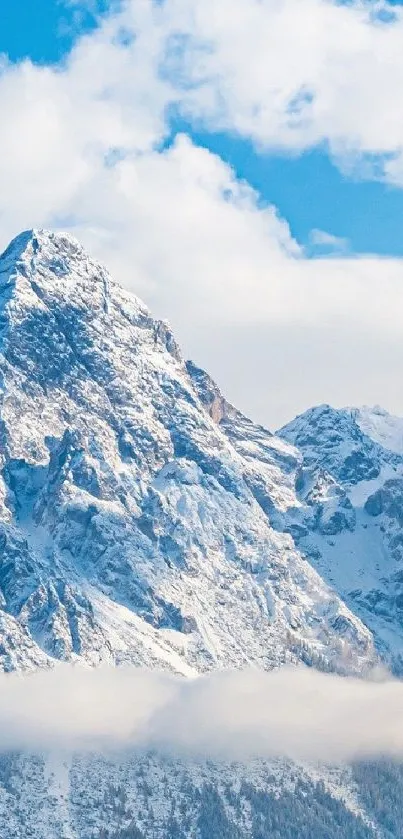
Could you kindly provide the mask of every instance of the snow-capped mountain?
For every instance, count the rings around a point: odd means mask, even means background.
[[[400,675],[403,667],[403,577],[401,566],[403,555],[403,455],[380,444],[379,440],[389,441],[391,427],[397,427],[395,419],[375,409],[372,415],[377,416],[376,433],[372,432],[373,425],[368,419],[363,430],[362,416],[371,416],[371,411],[336,410],[326,405],[308,411],[280,430],[279,435],[299,448],[303,457],[302,466],[295,483],[302,508],[289,511],[290,518],[302,526],[295,534],[299,547],[321,574],[356,614],[360,616],[373,634],[377,648],[389,665]],[[381,415],[385,422],[385,432],[381,428]]]
[[[253,665],[268,668],[299,660],[323,669],[363,675],[381,659],[398,671],[403,650],[399,565],[403,543],[403,456],[378,423],[374,432],[367,414],[316,407],[274,435],[249,420],[228,403],[210,377],[190,362],[186,363],[168,325],[153,318],[145,306],[116,283],[69,235],[31,230],[15,239],[0,259],[0,664],[6,670],[52,666],[59,661],[146,665],[190,676],[215,668]],[[280,823],[279,797],[294,794],[294,807],[310,794],[319,814],[315,833],[301,803],[298,836],[383,836],[375,806],[365,801],[360,770],[316,770],[288,765],[243,767],[170,766],[153,757],[107,765],[104,759],[8,757],[0,760],[0,833],[5,838],[32,834],[40,839],[113,837],[170,839],[266,836],[273,827],[266,805]],[[349,832],[337,833],[342,822]],[[30,817],[40,809],[39,822]]]
[[[257,664],[267,667],[301,657],[320,661],[326,667],[361,669],[375,660],[371,634],[303,558],[288,535],[273,529],[266,515],[271,504],[281,511],[293,502],[292,467],[299,461],[297,452],[231,410],[219,396],[207,406],[206,383],[191,365],[186,366],[167,324],[154,320],[144,305],[121,288],[67,236],[32,231],[15,239],[1,259],[1,400],[2,548],[4,559],[0,582],[3,608],[12,638],[14,630],[24,636],[25,663],[21,656],[22,645],[3,644],[4,667],[80,657],[95,663],[106,659],[164,666],[188,675],[211,667]]]

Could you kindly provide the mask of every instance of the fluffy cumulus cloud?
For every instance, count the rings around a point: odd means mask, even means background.
[[[198,0],[129,0],[104,17],[98,29],[78,40],[70,55],[58,67],[34,66],[28,60],[12,66],[4,57],[0,71],[0,107],[3,121],[0,139],[0,237],[2,244],[24,227],[53,226],[70,229],[111,268],[117,279],[144,297],[159,315],[170,318],[189,355],[208,366],[244,409],[275,425],[312,401],[384,402],[396,411],[403,411],[403,401],[395,394],[402,363],[400,314],[403,302],[403,264],[398,260],[343,257],[332,238],[333,257],[311,260],[295,242],[287,223],[218,157],[182,135],[169,142],[170,115],[180,113],[211,128],[237,132],[252,139],[257,147],[286,149],[293,153],[323,142],[346,172],[363,168],[400,184],[403,123],[399,93],[403,80],[403,10],[381,2],[338,3],[327,0]],[[324,246],[323,232],[315,231],[311,244]],[[259,373],[251,390],[251,369]]]
[[[396,681],[363,681],[322,674],[303,667],[268,673],[256,670],[216,673],[190,680],[156,672],[126,668],[88,670],[61,664],[56,670],[25,675],[0,675],[0,750],[85,750],[153,749],[181,757],[222,760],[241,760],[281,757],[303,761],[346,762],[356,759],[386,756],[401,758],[403,754],[402,711],[403,685]]]
[[[357,0],[348,4],[325,0],[218,0],[213,6],[200,0],[190,4],[185,0],[166,0],[164,26],[172,31],[169,54],[172,76],[183,85],[182,107],[216,126],[237,131],[268,147],[300,150],[322,142],[328,143],[333,154],[348,167],[357,164],[359,155],[384,157],[385,173],[397,179],[403,141],[402,111],[396,93],[403,81],[403,61],[401,47],[403,35],[403,10],[382,0]],[[364,160],[367,167],[371,162],[367,156]]]

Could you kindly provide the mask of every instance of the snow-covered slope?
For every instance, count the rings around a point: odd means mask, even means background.
[[[403,456],[379,442],[390,440],[390,428],[398,425],[397,420],[379,412],[375,431],[368,421],[363,429],[361,420],[366,411],[337,410],[327,406],[319,406],[298,417],[278,433],[282,438],[298,446],[303,456],[303,463],[296,484],[299,500],[306,510],[289,510],[290,519],[303,524],[305,529],[300,531],[298,545],[322,575],[336,590],[353,611],[360,616],[373,633],[378,650],[397,673],[401,674],[403,666],[403,578],[401,567],[403,556]]]
[[[382,446],[362,431],[352,412],[347,409],[335,409],[327,405],[322,405],[311,409],[291,422],[279,432],[280,436],[293,443],[303,454],[305,466],[312,469],[325,469],[335,480],[347,485],[355,485],[364,480],[377,479],[385,464],[397,465],[402,462],[399,455]]]
[[[351,408],[352,415],[362,431],[374,440],[386,448],[399,454],[403,454],[403,418],[391,414],[379,406],[372,407],[364,406],[360,408]]]
[[[3,608],[14,631],[24,634],[27,665],[50,658],[123,661],[164,666],[188,674],[216,666],[242,666],[252,662],[266,667],[299,657],[321,661],[323,666],[362,668],[374,658],[371,635],[301,556],[289,536],[271,529],[261,499],[256,500],[256,484],[262,483],[268,507],[287,508],[293,495],[292,482],[281,477],[299,458],[293,450],[236,414],[224,434],[212,409],[207,411],[168,325],[153,319],[142,303],[123,290],[69,237],[39,231],[23,234],[12,243],[1,259],[1,507],[3,565],[0,580]],[[3,664],[7,669],[23,663],[15,646],[4,643]],[[252,463],[259,451],[260,472]]]
[[[353,413],[316,408],[274,436],[229,405],[208,375],[184,359],[167,323],[155,320],[140,301],[126,292],[70,236],[31,230],[15,239],[0,259],[0,666],[6,670],[51,666],[61,659],[91,664],[124,662],[167,669],[190,677],[215,667],[273,666],[300,660],[324,669],[364,674],[381,656],[397,665],[403,646],[399,601],[393,589],[400,548],[402,457],[364,433]],[[275,829],[285,838],[289,813],[294,809],[300,837],[386,837],[363,794],[364,786],[353,771],[283,765],[240,767],[166,763],[155,757],[125,759],[110,766],[104,758],[7,756],[0,759],[0,833],[3,839],[25,835],[45,839],[142,839],[151,835],[158,839],[260,839]]]

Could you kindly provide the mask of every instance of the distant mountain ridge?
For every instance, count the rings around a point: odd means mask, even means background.
[[[298,498],[306,504],[304,515],[298,509],[294,520],[303,526],[297,535],[298,545],[325,579],[335,588],[343,599],[373,632],[378,649],[397,675],[402,674],[403,578],[401,567],[403,555],[403,456],[378,442],[389,439],[391,426],[397,427],[396,419],[379,410],[336,410],[326,405],[309,410],[279,431],[281,437],[299,447],[303,457],[302,469],[297,482]],[[375,421],[369,421],[371,416],[376,417],[376,431],[372,437],[365,431],[371,431]],[[386,430],[383,435],[380,428],[381,417],[385,418]]]

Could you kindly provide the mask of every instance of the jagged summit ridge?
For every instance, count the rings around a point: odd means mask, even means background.
[[[44,305],[53,301],[58,297],[67,300],[76,298],[77,305],[81,302],[91,309],[108,305],[109,286],[116,285],[104,267],[89,256],[77,240],[68,233],[31,229],[16,237],[0,257],[0,289],[13,289],[13,295],[21,297],[28,294],[30,289]],[[146,315],[150,315],[147,308],[138,298],[131,294],[131,308],[135,306]]]
[[[324,467],[337,480],[353,484],[376,478],[386,463],[395,464],[399,463],[399,456],[366,434],[357,421],[357,414],[350,409],[337,409],[325,404],[309,409],[278,431],[279,436],[302,450],[304,457],[304,463],[310,467]]]
[[[76,252],[84,253],[84,249],[78,239],[68,232],[43,228],[31,228],[17,234],[8,245],[6,249],[0,256],[2,258],[11,257],[18,260],[30,245],[36,250],[43,246],[48,247],[53,245],[56,249],[68,248]]]

